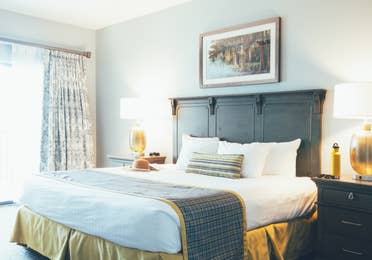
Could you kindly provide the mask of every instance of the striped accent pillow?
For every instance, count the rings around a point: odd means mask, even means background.
[[[239,178],[241,177],[243,158],[244,160],[244,155],[238,154],[208,154],[198,153],[194,152],[187,166],[186,173],[202,174],[220,177],[233,178]]]

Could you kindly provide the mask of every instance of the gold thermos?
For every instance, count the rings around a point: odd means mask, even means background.
[[[339,178],[340,177],[341,167],[341,158],[340,149],[338,143],[334,143],[332,147],[331,158],[331,175],[335,176]]]

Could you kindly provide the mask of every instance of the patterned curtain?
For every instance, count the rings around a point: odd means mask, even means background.
[[[59,51],[47,51],[46,55],[45,64],[42,131],[40,169],[42,171],[56,171],[74,169],[89,168],[94,166],[93,138],[92,136],[87,94],[85,57],[79,55],[67,53]]]

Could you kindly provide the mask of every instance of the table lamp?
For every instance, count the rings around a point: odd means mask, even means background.
[[[364,121],[363,127],[352,135],[350,146],[350,160],[352,168],[357,172],[353,177],[356,179],[372,181],[372,140],[371,121],[369,121],[372,117],[372,83],[347,83],[336,85],[334,91],[334,117],[338,118],[357,119],[363,119]]]
[[[144,104],[140,98],[120,98],[120,118],[123,119],[136,120],[135,125],[131,129],[129,136],[129,143],[134,159],[144,155],[144,153],[146,146],[146,136],[145,131],[142,126],[141,121],[144,116]]]

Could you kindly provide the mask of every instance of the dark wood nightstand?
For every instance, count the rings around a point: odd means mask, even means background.
[[[110,159],[111,165],[112,167],[129,166],[131,166],[134,160],[132,156],[131,155],[125,156],[120,156],[108,155],[109,161]],[[148,161],[149,163],[154,164],[164,164],[165,162],[166,156],[144,156],[140,158],[142,158]]]
[[[354,180],[350,177],[343,177],[339,180],[319,178],[313,178],[318,187],[318,252],[322,256],[329,257],[329,259],[372,259],[372,182]]]

